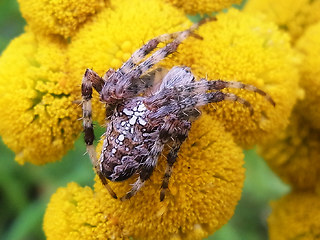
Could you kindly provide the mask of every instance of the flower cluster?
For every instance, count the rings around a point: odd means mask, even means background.
[[[194,122],[187,141],[183,144],[173,171],[165,201],[159,202],[159,190],[165,167],[165,159],[161,158],[151,178],[139,192],[130,201],[122,202],[111,198],[98,179],[93,189],[72,183],[56,192],[51,198],[44,220],[44,230],[48,239],[201,239],[217,230],[230,219],[239,200],[244,179],[243,155],[240,147],[248,147],[274,137],[288,124],[288,118],[295,103],[303,95],[298,83],[299,78],[297,67],[301,57],[291,48],[289,35],[279,30],[276,25],[260,17],[231,9],[217,15],[217,20],[204,25],[180,46],[178,52],[161,63],[164,68],[179,65],[189,66],[198,78],[218,79],[242,82],[256,86],[269,94],[276,103],[276,108],[259,95],[246,90],[229,90],[252,103],[254,111],[253,117],[242,104],[223,102],[205,107],[201,118]],[[72,146],[81,131],[81,109],[79,105],[81,97],[80,85],[85,69],[91,68],[102,76],[109,68],[118,68],[138,48],[150,39],[158,35],[183,30],[192,25],[184,13],[207,13],[218,11],[240,1],[191,1],[187,2],[163,0],[112,0],[68,1],[50,0],[41,2],[19,0],[21,11],[27,22],[26,32],[11,42],[0,58],[0,107],[4,109],[1,118],[0,134],[3,140],[16,154],[16,160],[20,163],[28,162],[42,164],[60,159]],[[104,105],[99,102],[98,94],[94,93],[93,110],[93,119],[103,124],[105,120]],[[127,181],[109,184],[119,196],[126,194],[135,178]]]
[[[66,1],[56,0],[39,1],[33,0],[18,0],[20,6],[20,10],[23,16],[26,20],[28,22],[28,26],[35,32],[46,35],[60,35],[66,38],[74,35],[78,28],[87,21],[90,17],[98,12],[107,6],[108,6],[109,0],[70,0]]]
[[[303,58],[303,63],[300,68],[301,76],[301,86],[304,88],[306,95],[305,99],[299,103],[298,108],[300,113],[307,119],[313,129],[314,128],[320,130],[320,101],[319,103],[320,95],[320,76],[319,72],[320,62],[320,33],[320,22],[311,26],[307,29],[302,37],[297,41],[296,46],[297,50],[302,54]]]
[[[316,202],[319,201],[320,165],[319,161],[320,147],[320,135],[319,126],[320,114],[319,109],[320,95],[319,91],[320,87],[319,68],[320,70],[320,39],[319,35],[320,29],[320,22],[317,22],[303,31],[290,33],[295,37],[300,34],[302,35],[295,41],[295,48],[300,55],[302,60],[299,68],[301,76],[300,81],[300,85],[305,92],[305,97],[297,102],[290,118],[290,124],[286,129],[280,132],[276,138],[260,147],[260,152],[274,172],[278,174],[283,181],[291,185],[293,192],[272,205],[273,211],[269,219],[269,230],[271,239],[291,239],[295,238],[310,239],[314,239],[319,233],[319,226],[316,225],[320,216],[319,207]],[[319,6],[320,1],[308,1],[308,5]],[[313,206],[313,211],[309,211],[306,206]],[[278,11],[282,10],[277,5]],[[315,13],[315,8],[311,11]]]
[[[81,130],[81,123],[77,120],[81,114],[81,109],[73,102],[78,100],[78,95],[79,87],[73,82],[68,79],[68,74],[64,67],[66,64],[66,45],[57,38],[55,42],[44,36],[37,36],[32,32],[27,32],[11,42],[0,58],[0,104],[2,111],[0,118],[1,124],[0,129],[0,133],[4,142],[16,153],[16,159],[19,163],[30,162],[37,164],[41,164],[54,161],[61,158],[73,145]]]
[[[317,239],[320,234],[320,196],[313,194],[309,192],[302,192],[301,191],[297,192],[291,193],[281,198],[280,200],[272,202],[271,207],[272,205],[273,212],[268,220],[269,228],[270,228],[269,233],[270,239],[282,240],[293,239],[302,239],[306,240],[310,239]]]
[[[318,14],[320,9],[320,0],[309,1],[311,0],[296,0],[290,1],[282,0],[278,1],[272,0],[250,0],[246,5],[244,11],[249,12],[255,14],[259,13],[263,13],[268,19],[276,23],[282,29],[289,32],[292,37],[292,41],[295,42],[304,32],[307,27],[312,25],[316,23],[320,20],[320,15]]]
[[[309,189],[315,189],[316,185],[320,182],[320,165],[318,157],[320,153],[320,132],[312,128],[307,124],[305,119],[300,116],[295,110],[290,120],[290,125],[276,137],[277,138],[267,144],[265,144],[260,148],[260,152],[271,168],[281,177],[283,181],[291,185],[295,188],[304,190]]]

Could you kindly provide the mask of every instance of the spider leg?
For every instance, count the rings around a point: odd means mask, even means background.
[[[152,117],[157,118],[162,118],[169,112],[180,111],[180,117],[184,117],[181,114],[188,112],[195,107],[202,106],[208,103],[217,102],[226,100],[239,102],[249,108],[251,115],[253,114],[253,109],[250,103],[234,94],[230,93],[224,93],[219,90],[226,88],[237,88],[257,93],[265,98],[271,104],[275,107],[275,102],[268,94],[252,85],[244,84],[240,82],[216,80],[217,81],[207,81],[206,78],[196,82],[192,81],[177,81],[178,85],[173,85],[168,88],[164,87],[159,94],[152,95],[146,99],[145,104],[147,104],[149,109],[157,109],[156,114]],[[185,80],[188,76],[181,73],[184,68],[180,68],[175,77],[176,78],[181,75]],[[216,92],[207,92],[212,90]]]
[[[232,88],[243,89],[249,91],[254,92],[262,96],[269,102],[274,106],[276,105],[274,101],[271,97],[270,95],[258,88],[252,85],[234,81],[227,81],[219,80],[209,81],[205,79],[201,79],[200,81],[195,83],[195,84],[199,86],[202,85],[207,85],[207,90],[221,90],[227,88]],[[195,88],[201,89],[201,87],[197,87]]]
[[[254,111],[252,106],[249,102],[242,98],[241,98],[234,94],[230,93],[225,93],[218,91],[214,92],[213,92],[202,94],[198,94],[191,97],[187,97],[187,98],[181,101],[182,102],[182,106],[186,109],[198,107],[205,105],[209,103],[225,101],[225,100],[229,101],[238,102],[242,104],[249,109],[250,113],[250,115],[253,115]]]
[[[179,91],[183,96],[187,96],[190,95],[190,92],[197,93],[204,93],[210,90],[221,90],[227,88],[232,88],[243,89],[249,91],[254,92],[262,96],[269,102],[274,106],[276,105],[274,101],[271,97],[270,95],[258,88],[252,85],[246,84],[240,82],[232,81],[227,81],[219,80],[207,81],[209,80],[203,78],[199,81],[190,83],[186,85],[182,86],[177,86],[177,91]]]
[[[208,104],[208,103],[219,102],[226,100],[229,101],[238,102],[242,104],[249,109],[251,115],[253,115],[253,108],[249,102],[241,98],[234,94],[230,93],[225,93],[218,91],[206,93],[196,93],[191,92],[185,93],[177,90],[177,88],[165,89],[162,94],[155,95],[150,97],[146,99],[145,104],[150,109],[158,109],[153,114],[149,115],[149,119],[156,122],[167,116],[169,114],[176,114],[179,118],[186,119],[191,119],[185,114],[192,113],[195,108]]]
[[[100,99],[107,104],[116,104],[139,93],[145,85],[143,84],[136,84],[137,80],[139,83],[139,78],[149,70],[156,64],[172,53],[176,51],[181,42],[191,35],[199,37],[193,33],[199,26],[210,20],[215,20],[215,18],[208,18],[193,25],[187,30],[175,33],[162,35],[161,36],[151,40],[135,52],[118,70],[111,73],[106,77],[106,82],[100,94]],[[165,46],[156,51],[150,56],[147,59],[143,60],[145,56],[149,54],[152,50],[156,48],[159,42],[174,39]]]
[[[148,180],[152,174],[154,169],[157,164],[159,156],[161,153],[163,149],[163,143],[158,139],[157,139],[148,156],[146,160],[142,164],[139,171],[140,171],[139,176],[135,183],[133,184],[131,189],[127,194],[120,198],[121,201],[125,201],[125,200],[129,199],[137,193],[144,184],[146,180]]]
[[[166,57],[176,51],[181,42],[191,35],[192,35],[195,30],[201,25],[208,21],[213,20],[215,20],[215,18],[209,18],[201,21],[192,25],[190,28],[184,31],[178,32],[173,35],[171,35],[175,37],[173,41],[169,43],[155,52],[149,57],[127,73],[128,75],[134,77],[132,78],[137,78],[139,77],[147,71]]]
[[[212,17],[211,18],[207,18],[191,26],[188,30],[166,34],[161,35],[154,38],[150,40],[144,45],[139,49],[135,51],[132,55],[117,71],[124,73],[122,74],[128,73],[140,62],[143,60],[146,55],[147,55],[157,47],[159,43],[165,42],[169,41],[173,39],[179,39],[180,37],[180,42],[190,35],[193,35],[194,30],[198,28],[201,25],[208,21],[212,20],[216,20],[216,18]],[[194,34],[195,37],[198,37],[198,35]]]
[[[87,69],[85,73],[85,75],[90,82],[92,83],[92,87],[100,94],[104,85],[108,78],[114,71],[113,69],[109,69],[102,78],[97,73],[90,69]],[[113,113],[115,106],[114,104],[106,104],[106,119],[109,119]]]
[[[91,161],[94,167],[96,172],[100,178],[103,184],[108,190],[112,197],[117,198],[116,194],[114,192],[108,184],[106,180],[102,175],[100,171],[95,149],[93,145],[94,137],[94,133],[92,119],[92,106],[91,102],[92,94],[92,89],[93,85],[98,86],[99,88],[101,81],[97,78],[99,77],[96,73],[91,70],[87,69],[84,75],[82,82],[82,97],[83,103],[82,101],[83,117],[84,139],[86,144],[86,148]]]
[[[163,201],[165,197],[166,191],[168,190],[168,186],[170,178],[172,174],[173,166],[177,158],[177,155],[183,142],[184,142],[188,135],[188,133],[191,127],[191,123],[190,122],[185,120],[183,121],[177,119],[177,117],[172,117],[172,119],[167,120],[165,124],[166,126],[167,124],[167,132],[165,138],[166,138],[172,134],[173,136],[176,135],[174,138],[174,144],[171,149],[167,156],[167,164],[166,168],[161,187],[160,197],[160,201]],[[178,133],[179,134],[170,133],[170,131],[173,131]]]
[[[146,57],[147,55],[157,47],[159,43],[166,42],[171,40],[177,37],[180,32],[176,32],[174,33],[168,34],[164,34],[156,37],[150,40],[144,45],[139,49],[134,52],[131,56],[118,70],[119,71],[123,73],[127,73]]]
[[[90,69],[86,69],[84,76],[86,79],[85,81],[87,81],[91,82],[93,88],[100,94],[101,91],[105,82],[106,81],[97,74],[97,73]],[[82,81],[84,82],[84,80]]]

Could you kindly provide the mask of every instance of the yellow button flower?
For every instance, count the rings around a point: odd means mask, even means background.
[[[304,89],[306,94],[304,100],[299,103],[298,108],[302,115],[308,120],[312,127],[320,130],[320,71],[319,73],[320,65],[320,22],[308,28],[302,37],[298,40],[296,44],[296,48],[302,53],[303,57],[303,63],[300,68],[301,72],[301,85]]]
[[[308,192],[293,192],[283,197],[279,200],[271,203],[272,212],[268,220],[269,232],[270,240],[285,240],[292,239],[307,240],[311,240],[318,239],[320,235],[320,196],[314,193]]]
[[[237,143],[247,147],[267,139],[276,134],[287,125],[292,108],[301,92],[298,86],[298,75],[297,66],[299,59],[290,46],[288,35],[279,31],[275,25],[262,19],[234,10],[229,10],[228,12],[217,15],[218,20],[203,25],[196,33],[204,39],[190,38],[179,48],[179,54],[175,55],[173,62],[167,64],[175,65],[179,64],[189,66],[196,75],[200,78],[206,77],[215,80],[220,79],[228,81],[238,81],[253,85],[269,94],[276,103],[275,107],[258,94],[244,90],[229,90],[250,102],[255,112],[251,117],[248,109],[241,104],[227,101],[207,106],[204,110],[211,114],[215,119],[224,123],[226,129],[233,134]]]
[[[122,238],[122,229],[117,220],[105,213],[105,208],[99,199],[95,195],[91,188],[87,187],[82,188],[75,183],[71,183],[65,188],[59,188],[57,192],[53,195],[52,195],[50,203],[44,217],[44,229],[46,233],[47,240],[53,239],[74,240],[78,240],[83,239],[87,240],[96,239],[129,239],[127,238]]]
[[[165,168],[166,162],[163,157],[159,158],[159,163],[153,174],[140,191],[129,200],[123,202],[112,198],[98,178],[95,186],[94,193],[90,192],[72,205],[72,200],[66,199],[65,195],[75,194],[74,185],[60,190],[51,198],[44,220],[44,230],[48,240],[60,238],[67,239],[74,235],[77,230],[81,231],[82,237],[77,239],[111,239],[111,233],[116,234],[113,238],[121,237],[133,237],[133,239],[188,239],[192,240],[203,239],[218,229],[229,220],[240,197],[244,179],[243,156],[241,149],[235,145],[230,134],[224,131],[220,123],[215,121],[206,113],[194,123],[187,141],[183,144],[174,167],[172,176],[169,185],[169,190],[164,201],[160,202],[159,198],[160,188]],[[135,181],[135,177],[127,181],[109,184],[120,197],[131,188],[131,184]],[[86,205],[92,210],[85,210],[80,214],[81,209],[85,209]],[[106,229],[97,229],[97,226],[106,226]],[[81,195],[86,190],[78,188]],[[79,230],[78,226],[82,229],[86,228],[91,230]],[[112,233],[111,228],[118,228]],[[71,204],[72,208],[67,207]]]
[[[245,6],[244,11],[249,12],[255,14],[258,12],[265,14],[268,19],[275,22],[282,29],[289,32],[292,37],[293,42],[294,41],[299,38],[307,27],[315,23],[320,20],[320,14],[319,16],[320,6],[320,1],[316,0],[315,1],[305,0],[295,0],[291,1],[283,0],[250,0]]]
[[[59,159],[73,146],[74,141],[78,136],[81,129],[81,123],[77,120],[81,115],[81,108],[72,102],[76,99],[77,101],[80,81],[76,84],[69,80],[65,67],[66,63],[66,46],[57,39],[54,42],[44,37],[36,38],[35,34],[31,32],[27,32],[11,42],[0,58],[0,106],[2,113],[0,116],[0,134],[4,142],[15,152],[17,161],[22,164],[27,161],[37,164],[41,164]]]
[[[150,39],[162,34],[183,30],[189,27],[191,23],[186,17],[183,12],[175,8],[169,4],[165,4],[162,0],[151,0],[147,1],[135,0],[123,0],[120,5],[118,0],[114,0],[109,3],[113,8],[104,10],[93,17],[92,21],[86,23],[73,38],[68,50],[68,57],[70,60],[70,71],[72,78],[81,80],[86,68],[91,68],[101,76],[110,68],[118,69],[130,56],[133,52],[139,48]],[[105,121],[105,114],[104,105],[99,102],[99,97],[94,90],[93,111],[93,115],[94,119],[98,119],[102,125]]]
[[[295,110],[290,120],[290,124],[286,130],[280,133],[278,137],[272,141],[260,147],[259,151],[272,169],[275,172],[287,183],[291,184],[294,188],[303,189],[314,189],[320,180],[320,163],[319,159],[320,153],[320,131],[311,128],[305,120],[303,116],[298,115]]]
[[[170,3],[179,8],[185,11],[185,13],[194,15],[199,13],[202,14],[216,12],[229,7],[233,4],[238,4],[242,1],[240,0],[214,0],[216,1],[208,0],[191,0],[187,1],[179,0],[165,0],[165,1]]]
[[[18,0],[20,7],[21,12],[23,16],[31,27],[33,31],[43,34],[56,34],[61,35],[65,38],[72,36],[79,27],[82,24],[92,15],[104,8],[108,4],[108,0],[61,0],[49,0],[45,1],[29,0]]]

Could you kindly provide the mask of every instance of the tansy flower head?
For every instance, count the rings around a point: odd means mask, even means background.
[[[20,7],[21,13],[28,23],[33,31],[37,33],[46,34],[56,34],[61,35],[65,38],[72,36],[79,26],[82,24],[92,15],[104,8],[107,3],[108,5],[108,0],[61,0],[48,0],[44,1],[30,0],[18,0]]]
[[[302,35],[307,26],[311,25],[315,23],[320,20],[320,14],[319,16],[320,6],[320,1],[318,0],[313,1],[307,0],[295,0],[291,1],[283,0],[250,0],[245,6],[244,11],[249,12],[254,14],[260,12],[264,14],[270,20],[276,23],[280,28],[289,32],[292,37],[293,42]]]
[[[109,229],[102,230],[96,230],[94,226],[99,226],[111,221],[121,227],[123,236],[129,236],[135,239],[202,239],[219,228],[229,220],[240,197],[244,178],[243,157],[241,149],[234,144],[231,135],[224,130],[220,123],[215,121],[206,113],[194,123],[187,141],[183,144],[178,156],[169,185],[169,190],[164,201],[159,202],[159,193],[166,162],[162,156],[159,160],[158,165],[150,179],[136,195],[129,200],[122,202],[111,197],[98,178],[95,186],[94,195],[90,194],[94,201],[99,201],[98,209],[106,218],[99,218],[100,223],[91,224],[92,230],[83,239],[88,239],[105,234],[103,239],[110,238]],[[74,230],[81,222],[73,216],[78,216],[78,209],[69,211],[66,217],[61,215],[60,211],[66,211],[65,202],[61,200],[59,191],[52,199],[48,206],[44,221],[44,230],[49,239],[56,239],[60,236],[71,236],[72,232],[63,226],[68,225]],[[135,177],[124,182],[110,183],[110,187],[120,196],[124,195],[131,188],[131,184],[135,181]],[[67,223],[62,226],[54,219],[58,216],[62,216]],[[87,214],[93,215],[85,210],[83,220],[88,218]],[[61,192],[70,192],[69,187]],[[100,235],[91,235],[100,231]],[[77,222],[73,226],[73,221]]]
[[[302,53],[303,57],[303,63],[300,67],[301,73],[301,78],[300,85],[304,88],[306,95],[302,102],[301,100],[297,107],[302,115],[307,119],[313,128],[320,129],[320,22],[309,27],[301,38],[297,41],[296,48]]]
[[[286,182],[290,184],[295,188],[304,189],[314,189],[316,185],[320,180],[320,163],[319,159],[320,151],[320,134],[319,130],[312,129],[303,118],[294,111],[289,125],[285,131],[281,132],[277,138],[260,147],[259,151],[264,158],[273,170],[275,172]]]
[[[0,107],[2,111],[0,118],[1,123],[0,128],[0,134],[3,140],[16,154],[16,160],[20,163],[27,161],[37,164],[41,164],[59,159],[71,148],[76,137],[78,136],[81,129],[81,124],[77,119],[81,114],[81,108],[73,103],[79,86],[69,81],[65,67],[66,63],[66,49],[65,45],[57,40],[53,42],[44,37],[38,38],[31,32],[27,32],[11,42],[0,58]]]
[[[276,103],[276,108],[258,94],[243,90],[229,90],[252,104],[255,113],[251,117],[248,109],[241,104],[226,101],[216,104],[212,104],[205,108],[206,112],[210,113],[215,119],[224,123],[226,129],[234,135],[236,142],[247,147],[265,140],[279,131],[287,125],[288,118],[299,94],[297,64],[298,58],[290,46],[288,35],[279,31],[275,25],[236,10],[231,10],[227,13],[217,14],[217,21],[210,22],[202,26],[197,33],[204,39],[188,38],[179,49],[179,54],[176,54],[172,65],[179,64],[189,66],[199,78],[204,77],[215,80],[220,79],[228,81],[238,81],[253,85],[269,94]]]
[[[129,59],[132,53],[139,48],[150,39],[161,34],[174,32],[180,30],[185,30],[191,23],[185,16],[182,11],[180,11],[169,4],[165,4],[162,0],[150,0],[146,1],[136,0],[123,0],[120,5],[118,1],[114,0],[110,3],[113,9],[105,9],[95,16],[91,21],[86,23],[73,38],[68,50],[68,56],[70,60],[70,67],[72,78],[81,80],[86,68],[91,68],[101,76],[110,68],[118,69],[122,63]],[[93,109],[94,119],[99,119],[99,123],[104,123],[105,119],[104,106],[100,103],[96,101],[100,99],[95,92],[94,103]]]
[[[95,194],[91,188],[87,187],[82,188],[75,183],[71,183],[65,188],[60,188],[51,198],[51,200],[44,217],[44,229],[46,233],[47,240],[54,239],[72,240],[79,239],[84,239],[88,240],[95,239],[126,239],[122,234],[121,225],[118,224],[117,220],[108,215],[105,210],[105,206],[101,203],[100,199],[95,196]]]
[[[242,1],[240,0],[214,0],[216,1],[208,0],[191,0],[187,1],[177,0],[165,0],[165,1],[170,3],[179,8],[185,11],[185,13],[194,15],[199,13],[202,14],[216,12],[226,8],[232,5],[233,4],[238,4]]]
[[[304,192],[293,192],[283,197],[279,200],[271,203],[272,212],[268,220],[269,232],[270,240],[286,240],[290,239],[309,240],[318,239],[320,234],[320,197],[314,193]]]

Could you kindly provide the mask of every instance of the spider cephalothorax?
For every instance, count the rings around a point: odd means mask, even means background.
[[[266,98],[271,104],[275,105],[271,97],[261,90],[251,85],[247,85],[239,82],[230,82],[218,80],[210,81],[203,79],[197,82],[188,67],[177,66],[168,71],[158,68],[151,71],[149,70],[171,53],[175,52],[180,43],[191,34],[201,24],[206,21],[202,21],[187,30],[170,34],[165,34],[152,39],[135,52],[118,70],[111,69],[102,77],[90,69],[86,70],[82,82],[83,116],[84,136],[88,152],[98,175],[113,197],[118,198],[109,186],[106,180],[117,181],[125,180],[137,173],[139,176],[132,188],[121,200],[129,199],[141,188],[146,180],[150,178],[165,145],[170,144],[170,150],[167,156],[167,165],[161,187],[160,200],[164,199],[174,163],[181,145],[187,137],[191,126],[191,122],[199,116],[201,112],[196,108],[207,104],[226,100],[236,101],[245,105],[253,113],[250,103],[230,93],[224,93],[219,90],[226,88],[240,88],[258,93]],[[98,160],[93,145],[94,138],[91,103],[92,93],[92,86],[100,95],[100,100],[106,104],[108,123],[103,144],[103,149]],[[170,42],[164,46],[145,59],[147,55],[157,47],[160,42]],[[160,84],[155,83],[160,79]]]

